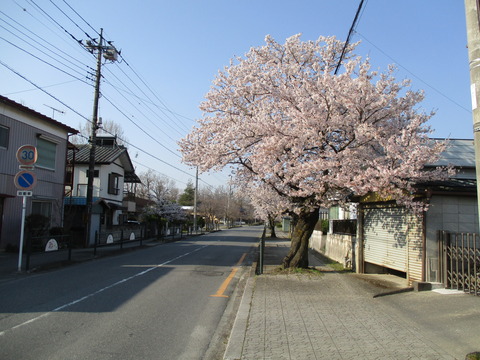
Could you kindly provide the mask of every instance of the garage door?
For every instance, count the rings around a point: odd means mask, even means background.
[[[367,262],[407,273],[407,277],[411,280],[421,280],[422,276],[422,242],[422,220],[403,207],[373,207],[371,208],[365,208],[364,217],[364,260]]]
[[[364,236],[365,252],[365,261],[371,263],[406,272],[407,258],[406,233],[406,223],[404,213],[404,208],[398,208],[393,207],[389,208],[371,208],[365,210]]]

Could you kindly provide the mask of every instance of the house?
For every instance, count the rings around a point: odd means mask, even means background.
[[[36,185],[31,190],[33,195],[26,198],[26,215],[35,214],[43,215],[49,218],[51,228],[63,226],[62,211],[68,137],[79,132],[75,129],[70,127],[5,97],[0,96],[0,248],[12,247],[18,248],[20,241],[23,196],[17,196],[17,189],[14,183],[16,175],[19,171],[19,163],[16,156],[18,149],[24,145],[33,145],[37,150],[38,158],[31,171],[36,178]]]
[[[452,165],[457,171],[456,175],[444,181],[434,181],[417,185],[417,196],[428,202],[430,208],[424,213],[417,216],[404,207],[398,205],[393,201],[386,201],[373,194],[358,199],[356,235],[336,234],[328,234],[326,244],[331,247],[326,251],[337,255],[336,261],[349,260],[353,265],[355,271],[362,273],[391,273],[405,277],[410,282],[428,282],[433,283],[442,281],[440,271],[444,266],[438,236],[439,231],[478,233],[478,215],[474,147],[473,140],[451,139],[447,148],[436,163],[427,165],[427,169],[431,167]],[[435,141],[445,141],[445,139],[431,139]]]
[[[99,233],[103,229],[109,229],[114,226],[123,224],[128,218],[128,211],[135,212],[135,205],[130,202],[124,204],[124,188],[127,184],[140,183],[140,180],[136,174],[126,147],[118,144],[116,137],[96,136],[95,165],[93,175],[93,200],[91,226],[91,233],[88,238],[84,232],[86,228],[87,218],[86,206],[87,186],[89,173],[90,145],[77,145],[68,151],[68,163],[67,178],[72,179],[66,187],[65,206],[65,224],[74,234],[76,242],[82,239],[87,239],[84,245],[89,246],[95,242],[95,232]]]

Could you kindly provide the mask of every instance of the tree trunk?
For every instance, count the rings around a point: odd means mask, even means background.
[[[291,247],[289,253],[284,259],[282,264],[284,268],[308,268],[308,245],[309,239],[314,229],[319,217],[319,209],[317,208],[312,212],[302,211],[298,216],[291,238]]]
[[[276,238],[275,225],[275,217],[268,215],[268,220],[271,234],[270,235],[271,238]]]

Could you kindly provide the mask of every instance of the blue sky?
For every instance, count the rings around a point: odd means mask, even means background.
[[[139,174],[150,168],[175,180],[181,190],[189,180],[194,180],[195,171],[181,164],[176,142],[187,134],[201,114],[198,107],[218,70],[228,65],[231,57],[244,55],[250,48],[263,45],[267,33],[280,42],[295,34],[302,33],[302,40],[313,40],[322,35],[334,35],[345,41],[360,0],[299,0],[295,1],[273,0],[134,1],[92,0],[2,0],[0,8],[0,94],[75,128],[91,119],[93,103],[93,82],[86,77],[90,67],[95,68],[95,59],[73,39],[84,40],[89,36],[96,37],[102,27],[105,37],[121,50],[122,61],[102,66],[104,78],[101,85],[100,116],[121,125],[130,143],[129,151]],[[427,96],[421,107],[428,112],[435,109],[436,115],[430,121],[435,137],[473,138],[464,2],[459,0],[404,0],[400,1],[366,0],[352,41],[362,41],[356,54],[370,57],[374,68],[385,69],[388,64],[398,64],[397,79],[411,78],[413,90],[424,89]],[[225,184],[228,177],[226,172],[202,176],[200,186]],[[34,57],[39,57],[58,68],[52,68]],[[49,92],[51,96],[37,89],[31,82]],[[48,49],[55,51],[50,59]],[[51,107],[66,113],[54,112]]]

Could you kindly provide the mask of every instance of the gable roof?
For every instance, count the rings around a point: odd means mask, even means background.
[[[121,156],[122,154],[127,153],[128,157],[127,149],[122,146],[98,146],[98,144],[95,148],[95,164],[109,164],[113,162]],[[84,144],[82,145],[76,145],[77,149],[78,149],[75,153],[75,164],[89,164],[90,158],[90,144]],[[68,154],[68,161],[73,161],[73,151],[69,149]]]
[[[134,168],[127,150],[124,146],[118,145],[113,146],[109,145],[107,146],[97,145],[95,148],[95,164],[100,165],[105,165],[110,164],[119,159],[124,167],[124,181],[127,183],[141,183],[141,181],[135,173],[135,169]],[[90,144],[84,144],[82,145],[75,145],[75,149],[68,149],[67,160],[69,163],[73,162],[74,156],[75,154],[75,164],[80,164],[89,165],[90,159]]]
[[[68,133],[75,134],[79,133],[79,131],[67,125],[57,121],[32,109],[31,109],[12,100],[0,95],[0,104],[4,104],[21,111],[34,117],[38,119],[54,125],[67,131]]]

